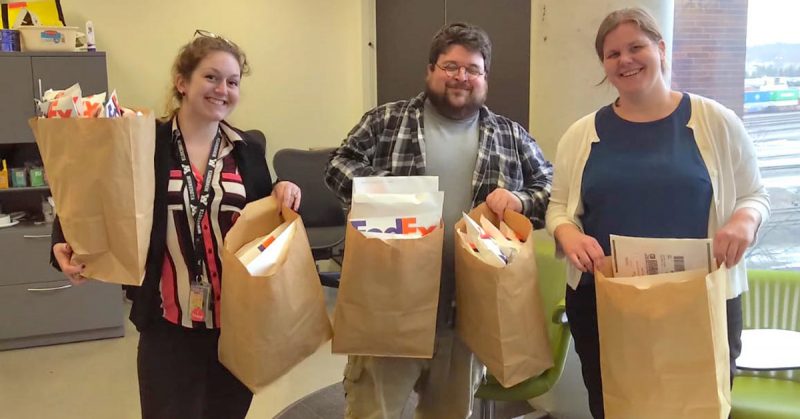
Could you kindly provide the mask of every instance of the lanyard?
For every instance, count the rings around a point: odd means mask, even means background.
[[[202,222],[208,206],[208,197],[211,185],[211,178],[216,166],[221,144],[221,132],[219,128],[213,140],[208,162],[203,180],[202,188],[198,196],[196,181],[188,157],[188,152],[179,128],[176,137],[177,156],[182,170],[183,181],[188,190],[190,210],[191,215],[194,221],[194,238],[193,242],[195,259],[189,268],[193,275],[194,283],[200,283],[202,278],[203,266],[206,259],[202,228]]]

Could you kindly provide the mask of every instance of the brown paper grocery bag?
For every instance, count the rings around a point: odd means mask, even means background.
[[[532,225],[526,217],[513,211],[505,211],[504,222],[525,240],[519,252],[509,264],[502,268],[490,266],[474,255],[462,245],[462,237],[456,233],[455,244],[456,304],[456,328],[460,337],[503,387],[510,387],[539,374],[554,365],[547,331],[546,316],[543,309],[538,283]],[[499,222],[496,216],[484,203],[470,211],[469,217],[479,223],[481,214],[497,226]],[[457,231],[466,232],[464,220],[460,220],[455,227]]]
[[[432,358],[433,352],[440,280],[443,237],[443,228],[438,228],[423,237],[415,239],[389,239],[367,238],[348,222],[345,241],[345,252],[334,318],[332,353],[380,356],[421,358]]]
[[[690,419],[724,419],[728,417],[731,406],[729,358],[726,305],[727,269],[721,268],[709,274],[703,270],[623,278],[611,278],[611,263],[608,259],[604,272],[595,272],[601,367],[605,413],[607,418]]]
[[[86,266],[83,273],[86,277],[119,284],[140,285],[143,279],[151,229],[155,186],[154,175],[155,121],[152,112],[146,112],[144,116],[117,118],[96,118],[30,119],[29,124],[32,129],[42,157],[64,236],[74,251],[74,261]]]
[[[298,214],[285,207],[279,216],[276,200],[270,197],[249,203],[227,235],[221,253],[223,268],[220,321],[219,361],[254,393],[271,383],[316,351],[319,346],[330,339],[332,333],[323,293],[304,226]],[[294,235],[283,258],[278,261],[279,267],[272,276],[252,276],[234,254],[243,246],[270,232],[285,220],[296,222]]]

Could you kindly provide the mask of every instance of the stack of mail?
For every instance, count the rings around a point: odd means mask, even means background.
[[[235,255],[247,269],[250,274],[254,276],[265,276],[272,275],[274,270],[279,266],[278,261],[286,254],[290,240],[293,236],[295,231],[295,224],[293,220],[292,222],[285,222],[277,227],[272,232],[265,236],[260,237],[244,245]]]
[[[349,221],[354,228],[366,236],[385,239],[396,239],[419,238],[431,232],[439,226],[441,221],[444,193],[438,190],[438,176],[393,176],[391,177],[354,177],[351,212]]]
[[[658,238],[635,237],[616,235],[610,235],[612,267],[614,276],[619,277],[639,276],[688,271],[698,269],[703,269],[710,273],[717,269],[716,262],[713,253],[713,240],[708,238],[698,239]]]
[[[457,231],[461,238],[461,244],[471,250],[470,253],[492,266],[499,267],[503,267],[512,262],[515,255],[519,252],[521,243],[520,239],[514,231],[504,223],[500,221],[500,228],[496,227],[487,219],[482,215],[480,219],[480,225],[464,213],[463,218],[467,232]]]

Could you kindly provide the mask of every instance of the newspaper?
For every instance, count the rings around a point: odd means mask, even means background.
[[[626,277],[678,272],[690,270],[703,269],[710,273],[715,269],[716,265],[713,255],[712,239],[682,239],[660,238],[646,238],[610,235],[612,266],[614,277]]]

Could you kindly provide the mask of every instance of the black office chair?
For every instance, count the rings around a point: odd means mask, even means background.
[[[346,216],[339,200],[327,187],[324,182],[324,168],[333,149],[327,148],[312,150],[282,149],[275,154],[273,166],[277,175],[278,179],[290,181],[298,185],[303,193],[299,212],[307,231],[310,244],[315,261],[332,260],[341,266],[342,249],[345,233]],[[320,278],[323,285],[338,288],[339,282],[339,272],[320,272]]]

